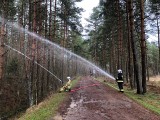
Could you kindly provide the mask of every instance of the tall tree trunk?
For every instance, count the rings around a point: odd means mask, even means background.
[[[141,55],[142,69],[142,83],[143,93],[146,93],[147,89],[146,91],[146,45],[145,38],[144,23],[144,0],[141,0],[140,2],[141,6],[140,4],[141,18]]]
[[[50,0],[49,9],[50,9],[49,14],[49,40],[52,41],[51,38],[52,40],[52,34],[51,36],[52,32],[52,0]]]
[[[158,64],[159,62],[158,67],[158,74],[160,74],[160,32],[159,25],[158,21],[159,23],[158,18],[157,16],[157,24],[158,36],[158,42],[159,54],[159,59]]]
[[[36,81],[36,86],[35,84],[36,88],[36,93],[35,97],[36,105],[39,103],[40,99],[40,66],[37,64],[36,65],[36,70],[37,68],[36,73],[37,74]],[[42,0],[40,0],[38,1],[37,10],[37,15],[38,13],[37,17],[38,15],[37,27],[39,28],[38,32],[40,36],[42,32],[42,11],[41,13],[42,9],[41,6]],[[37,55],[37,63],[39,63],[40,65],[40,57],[39,59],[40,53],[40,48],[39,50],[40,46],[39,42],[37,42],[37,50],[36,48],[37,52],[36,50],[37,54],[36,57]]]
[[[57,9],[57,0],[55,0],[54,9],[54,27],[53,38],[54,42],[56,38],[56,26],[57,22],[56,21]]]
[[[146,59],[147,71],[146,70],[147,77],[147,81],[149,81],[149,70],[148,59],[148,55],[146,53]]]
[[[131,46],[130,33],[130,24],[128,10],[129,12],[128,8],[128,4],[126,4],[126,8],[127,18],[126,17],[127,23],[127,31],[128,35],[127,33],[128,41],[127,40],[128,44],[128,73],[130,85],[130,86],[132,90],[134,85],[133,82],[133,63],[132,65],[133,61],[132,63],[131,50]]]
[[[49,9],[50,9],[49,14],[49,40],[52,41],[52,34],[51,36],[52,32],[52,0],[50,0]],[[48,56],[47,69],[50,70],[50,64],[51,66],[50,62],[50,58],[51,60],[50,56],[50,52],[51,52],[49,48],[48,50],[47,53],[48,51]],[[50,75],[47,71],[47,78],[46,91],[50,90],[49,89]]]
[[[2,88],[3,80],[2,82],[4,75],[4,60],[5,58],[4,54],[5,50],[4,46],[5,32],[5,23],[4,16],[5,18],[4,13],[4,8],[2,11],[2,22],[0,28],[1,26],[0,37],[0,92],[1,90],[1,86]],[[5,4],[4,2],[3,4]]]
[[[41,101],[44,97],[44,91],[46,79],[45,76],[45,71],[46,70],[42,69],[41,81],[39,82],[41,83],[40,87],[40,91]],[[48,36],[48,23],[47,25],[48,21],[48,18],[47,20],[48,16],[48,6],[47,6],[48,4],[48,0],[45,0],[45,26],[44,33],[45,31],[44,35],[45,33],[45,38],[49,37]],[[42,63],[44,67],[47,63],[46,60],[46,55],[45,54],[47,53],[44,52],[43,53],[43,58]],[[48,52],[47,51],[46,46],[47,45],[43,45],[43,51],[44,51]]]
[[[118,56],[117,54],[118,58],[118,64],[117,62],[118,66],[117,64],[117,69],[122,69],[120,63],[120,56],[121,52],[120,48],[121,42],[121,29],[120,31],[121,27],[120,23],[121,25],[120,21],[120,17],[119,4],[119,0],[116,0],[116,6],[117,16],[118,20],[117,18],[118,26],[118,43],[117,41],[118,45],[117,49],[118,53]]]
[[[29,106],[32,106],[33,102],[32,101],[32,95],[31,86],[32,86],[30,74],[31,73],[30,70],[31,66],[30,68],[30,62],[31,64],[30,60],[27,59],[25,63],[26,72],[24,73],[26,73],[25,77],[26,75],[26,79],[28,82],[28,101],[29,99],[28,103],[29,101]],[[30,31],[32,27],[31,28],[32,23],[31,20],[32,14],[31,10],[32,10],[31,0],[29,0],[29,17],[28,15],[29,19],[28,28]],[[29,35],[28,40],[28,44],[27,42],[28,45],[26,46],[31,46],[31,42],[30,41],[31,37]],[[29,56],[30,56],[30,49],[29,48],[25,48],[27,49],[26,55]]]
[[[116,59],[117,60],[116,58],[115,60],[116,56],[116,51],[115,44],[114,33],[112,32],[114,28],[112,28],[111,35],[111,47],[112,45],[111,50],[111,56],[109,57],[113,58],[111,60],[111,65],[113,65],[109,67],[113,67],[111,69],[113,70],[109,73],[113,73],[115,77],[117,74],[116,72],[115,72],[117,68],[116,69],[117,63]]]
[[[117,49],[118,48],[117,52],[118,50],[118,61],[117,65],[118,63],[117,67],[119,67],[116,69],[122,69],[122,21],[120,9],[120,1],[118,0],[116,2],[117,9],[116,7],[117,15],[118,20],[117,18],[118,26],[118,43],[117,41],[118,45]]]
[[[137,54],[138,56],[137,51],[135,44],[134,31],[134,20],[133,16],[134,18],[133,11],[133,1],[131,0],[126,1],[128,2],[129,14],[130,28],[130,37],[132,48],[133,58],[134,68],[134,72],[137,85],[137,94],[142,94],[142,87],[139,74],[140,72],[138,71],[140,71],[138,63],[138,58]]]
[[[23,14],[24,12],[24,1],[22,0],[21,10],[18,16],[18,22],[20,27],[22,27],[24,25],[23,21],[24,17],[23,19],[24,16]],[[19,51],[23,51],[22,50],[23,47],[22,47],[24,43],[23,44],[24,40],[23,42],[24,38],[24,33],[20,33],[20,37],[19,44],[20,44]]]
[[[31,53],[31,58],[29,72],[30,72],[29,76],[30,74],[29,78],[31,78],[29,80],[30,84],[29,82],[30,88],[29,87],[30,90],[30,94],[29,92],[30,96],[29,94],[30,100],[30,104],[29,102],[30,106],[34,106],[33,105],[35,101],[34,102],[35,96],[35,91],[34,80],[34,76],[35,72],[34,74],[35,65],[34,64],[35,60],[35,56],[36,44],[36,40],[33,38],[31,38],[32,43],[30,44],[32,44],[31,47],[32,48]],[[33,11],[33,30],[36,34],[36,6],[37,2],[38,1],[34,0],[34,4],[33,9],[34,13]],[[31,6],[31,3],[30,4]]]

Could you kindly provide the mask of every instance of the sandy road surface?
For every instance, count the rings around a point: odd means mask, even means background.
[[[122,93],[121,93],[94,80],[90,77],[83,77],[79,82],[77,86],[74,89],[75,91],[69,93],[70,95],[70,99],[63,103],[59,109],[58,111],[59,113],[51,120],[160,120],[160,116],[158,116],[144,108],[128,98]]]

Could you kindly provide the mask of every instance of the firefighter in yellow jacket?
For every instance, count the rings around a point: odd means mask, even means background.
[[[123,78],[122,70],[120,68],[118,71],[118,75],[116,79],[116,81],[118,84],[119,90],[120,92],[124,92],[123,87],[123,81],[124,83]]]
[[[70,77],[67,77],[68,81],[61,89],[60,87],[60,92],[67,91],[71,91],[71,81]]]

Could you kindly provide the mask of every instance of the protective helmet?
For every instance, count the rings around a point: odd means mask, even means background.
[[[70,80],[70,77],[69,76],[66,78]]]
[[[122,73],[122,70],[120,69],[119,68],[118,73]]]

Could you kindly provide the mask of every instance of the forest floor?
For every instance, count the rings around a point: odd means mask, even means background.
[[[150,77],[149,81],[147,81],[147,84],[148,90],[153,92],[156,93],[160,94],[160,76],[152,76],[154,77]]]
[[[121,93],[116,90],[97,81],[92,77],[86,76],[88,77],[82,77],[79,81],[77,85],[72,90],[69,94],[69,99],[62,103],[58,111],[57,115],[50,119],[51,120],[118,120],[160,120],[160,116],[159,116],[148,110],[143,107],[127,97],[126,96],[125,94]]]

